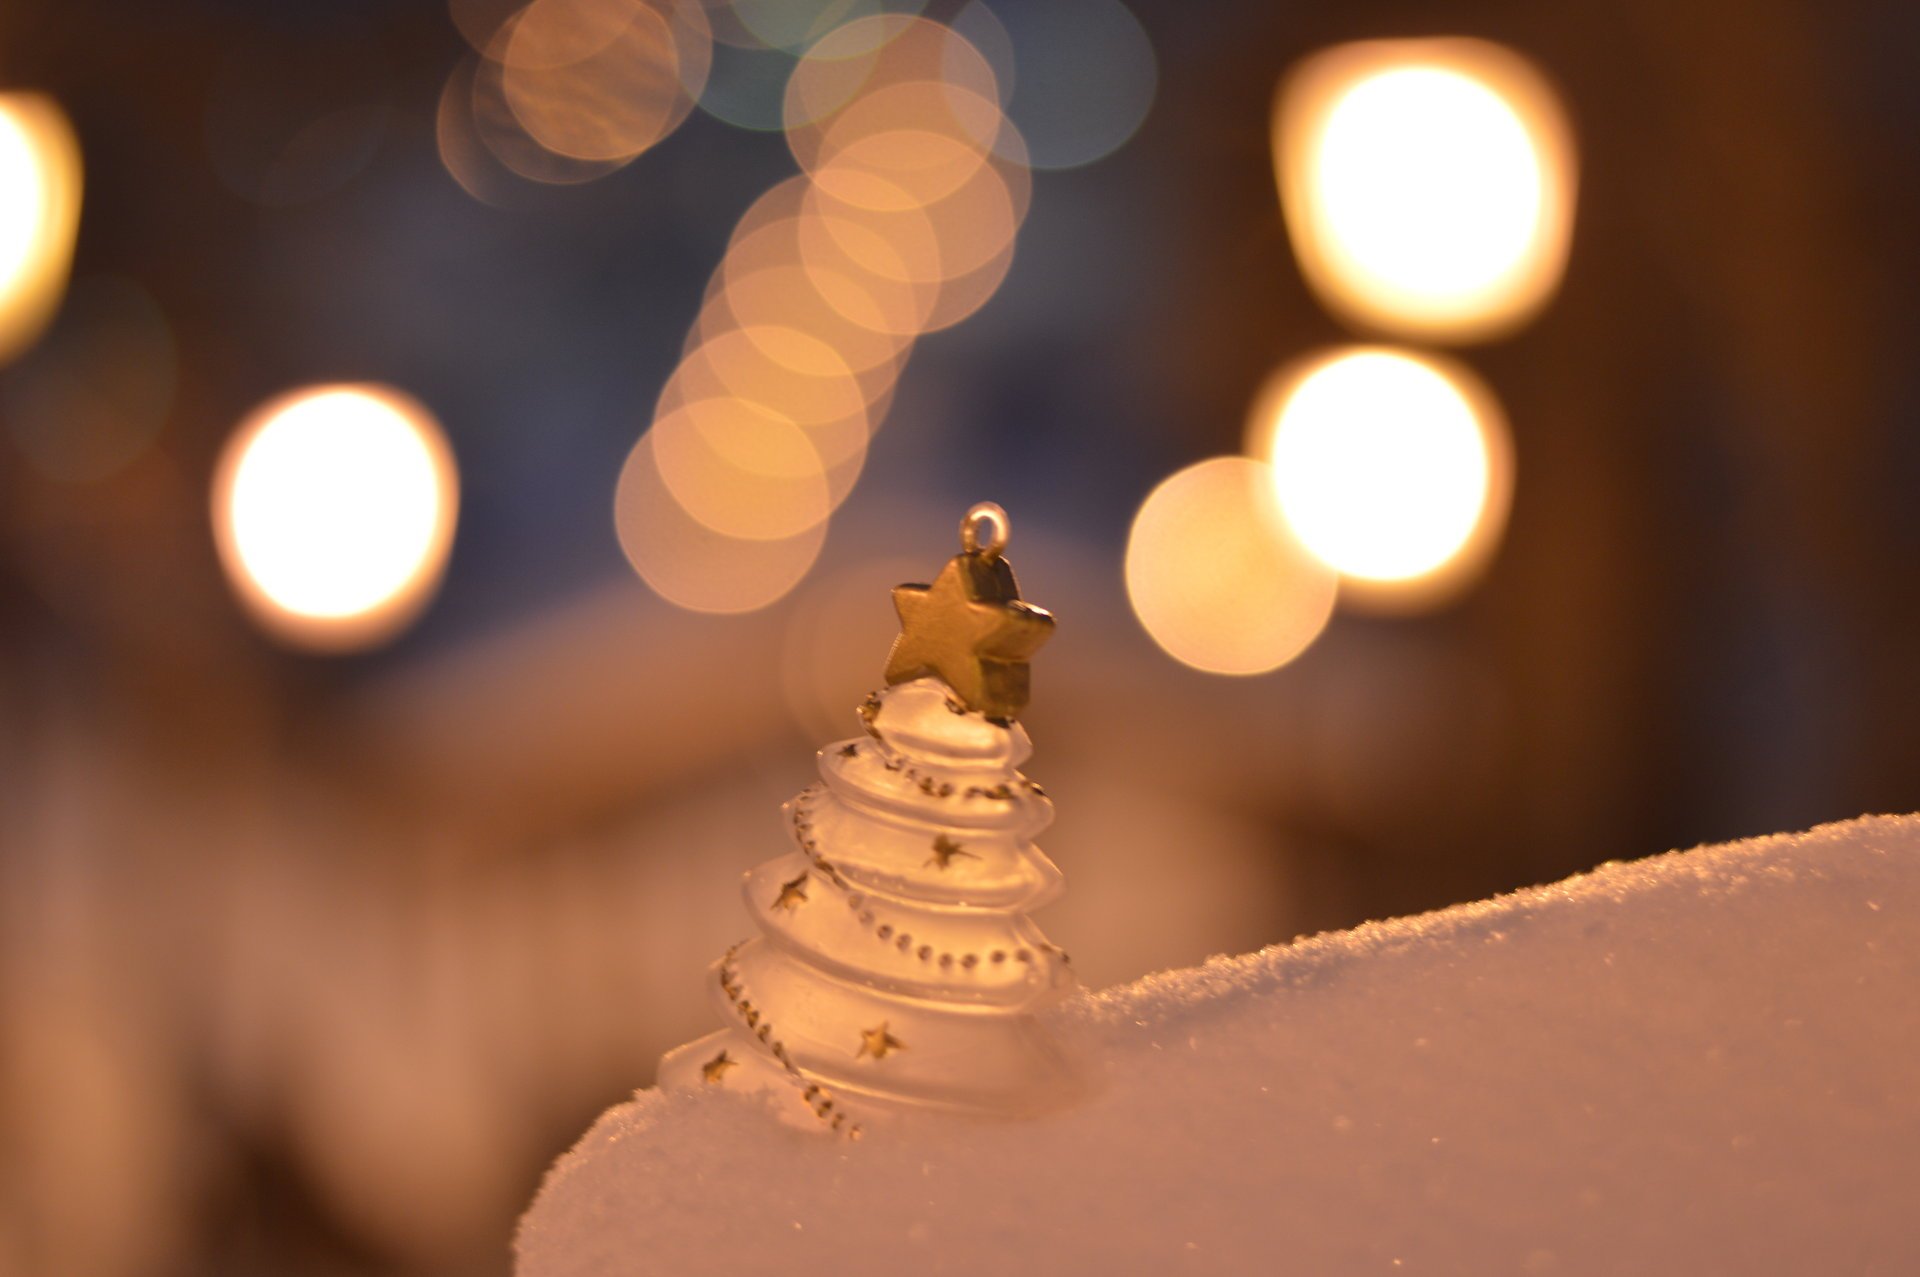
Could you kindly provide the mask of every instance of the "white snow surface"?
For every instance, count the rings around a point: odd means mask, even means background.
[[[1879,817],[1605,867],[1557,884],[1148,977],[1133,985],[1076,997],[1049,1015],[1062,1034],[1095,1061],[1102,1089],[1076,1108],[1042,1119],[1008,1123],[910,1115],[852,1142],[785,1129],[752,1101],[726,1094],[645,1092],[609,1111],[550,1172],[517,1236],[519,1277],[600,1277],[615,1274],[1438,1274],[1916,1274],[1920,1264],[1920,816]]]

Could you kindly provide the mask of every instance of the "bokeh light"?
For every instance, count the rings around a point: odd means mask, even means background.
[[[1485,385],[1459,365],[1382,348],[1348,349],[1281,373],[1259,399],[1249,429],[1249,451],[1268,461],[1280,512],[1306,549],[1345,578],[1343,600],[1364,607],[1412,611],[1454,595],[1483,566],[1504,527],[1512,483],[1512,446],[1502,413]]]
[[[1368,41],[1340,46],[1307,59],[1285,78],[1275,107],[1275,161],[1286,219],[1302,272],[1327,305],[1361,327],[1434,340],[1469,341],[1500,335],[1529,317],[1550,297],[1564,272],[1576,190],[1574,148],[1564,112],[1551,85],[1518,54],[1478,39]]]
[[[672,133],[688,116],[707,85],[715,48],[706,9],[694,0],[538,0],[515,7],[484,0],[452,0],[452,18],[479,53],[462,60],[449,75],[437,111],[436,136],[442,162],[454,179],[475,198],[497,206],[512,203],[511,176],[538,183],[560,185],[586,183],[619,169]]]
[[[464,62],[451,73],[442,100],[439,128],[443,159],[452,174],[467,187],[469,174],[484,167],[479,154],[450,152],[448,143],[470,132],[496,164],[520,179],[550,185],[576,185],[595,180],[624,167],[627,158],[589,159],[559,153],[528,133],[506,96],[507,69],[497,57],[489,56]],[[511,38],[512,22],[495,41],[502,49]],[[453,97],[465,89],[465,103]],[[474,179],[473,189],[480,189],[480,179]]]
[[[1275,510],[1272,476],[1266,463],[1242,457],[1219,457],[1182,469],[1152,490],[1135,517],[1126,549],[1126,586],[1135,613],[1152,638],[1175,659],[1195,668],[1220,674],[1253,675],[1279,668],[1307,649],[1332,616],[1338,578],[1296,542]]]
[[[820,286],[825,270],[811,271],[798,260],[797,225],[790,220],[771,226],[729,251],[717,293],[702,312],[702,337],[714,336],[712,325],[724,324],[749,330],[774,325],[810,334],[833,350],[875,397],[891,384],[908,340],[902,332],[889,331],[868,283],[842,275]],[[843,298],[842,307],[869,315],[872,322],[859,323],[828,299],[828,290]]]
[[[843,25],[861,18],[876,15],[883,9],[899,12],[908,9],[917,10],[920,6],[907,0],[800,0],[725,0],[739,27],[764,46],[799,52]]]
[[[998,81],[988,60],[966,40],[944,24],[897,14],[850,22],[809,48],[784,89],[783,115],[789,143],[804,168],[815,168],[822,138],[848,115],[861,120],[849,136],[863,138],[890,128],[948,134],[969,140],[977,149],[991,146],[1000,116]]]
[[[755,325],[747,327],[727,327],[689,352],[663,392],[656,414],[656,426],[684,406],[726,398],[748,406],[750,416],[771,415],[799,430],[812,472],[852,462],[857,466],[866,451],[873,413],[863,384],[832,347],[800,329],[775,325]],[[771,466],[772,471],[791,472],[797,458]],[[702,521],[725,531],[724,526],[704,517]]]
[[[1007,106],[1018,86],[1019,67],[1011,34],[994,10],[976,0],[969,0],[954,16],[949,25],[989,64],[997,82],[999,101],[1003,109]]]
[[[448,75],[438,102],[435,125],[437,150],[444,169],[467,194],[483,203],[503,208],[513,202],[514,173],[504,167],[480,135],[475,105],[478,56],[463,58]]]
[[[806,47],[778,88],[778,117],[803,174],[773,186],[743,214],[709,283],[680,360],[658,399],[651,427],[629,457],[617,497],[619,536],[637,571],[665,599],[695,610],[737,613],[767,605],[790,590],[812,564],[831,513],[852,491],[916,338],[969,316],[994,294],[1011,265],[1014,240],[1032,195],[1023,142],[1001,113],[994,71],[976,49],[946,26],[901,12],[852,14],[852,7],[829,4],[712,13],[722,54],[787,56],[786,47]],[[829,22],[809,44],[781,24]]]
[[[710,74],[698,97],[698,107],[710,116],[736,127],[764,133],[782,129],[782,95],[796,64],[796,56],[786,49],[737,46],[728,42],[715,45]]]
[[[1015,251],[1015,239],[1009,234],[992,256],[963,273],[943,280],[931,311],[922,323],[923,331],[931,333],[948,328],[970,317],[994,296],[1010,271]]]
[[[228,442],[216,474],[212,510],[216,540],[230,581],[251,614],[275,636],[300,647],[340,650],[367,646],[396,635],[426,605],[444,569],[457,517],[458,481],[452,456],[441,430],[423,406],[397,390],[372,384],[311,387],[280,397],[258,409]]]
[[[809,183],[795,227],[799,261],[819,292],[837,312],[857,324],[895,337],[916,338],[926,331],[940,297],[941,248],[932,223],[921,210],[902,210],[884,219],[883,225],[817,190]]]
[[[863,447],[866,434],[866,406],[872,396],[837,349],[818,335],[798,327],[781,324],[727,324],[689,352],[671,384],[719,390],[748,401],[776,408],[799,425],[835,437],[842,422],[856,426],[851,436]],[[844,445],[832,449],[834,461],[845,450]]]
[[[0,94],[0,363],[6,362],[35,340],[57,308],[70,265],[79,216],[82,175],[78,141],[63,111],[52,99],[37,93]]]
[[[892,12],[848,22],[809,47],[784,92],[784,125],[791,133],[830,118],[836,111],[895,86],[941,84],[998,101],[1000,91],[991,66],[977,48],[946,24]]]
[[[1010,182],[998,163],[983,163],[965,184],[945,197],[923,204],[905,195],[901,187],[876,174],[833,169],[817,182],[806,209],[838,249],[867,273],[913,285],[935,285],[963,277],[995,260],[1010,248],[1024,216],[1028,187],[1024,181]],[[921,323],[931,328],[931,315]]]
[[[698,5],[683,5],[666,12],[640,0],[536,0],[508,23],[494,47],[503,70],[502,91],[509,108],[529,136],[556,155],[587,161],[627,161],[662,139],[685,118],[708,77],[712,43]]]
[[[682,509],[703,525],[724,535],[752,540],[778,540],[801,534],[826,519],[831,509],[824,464],[804,430],[790,419],[749,399],[717,397],[690,401],[659,417],[648,435],[659,477]]]
[[[1149,112],[1157,90],[1157,62],[1151,40],[1131,11],[1118,0],[1049,0],[1045,3],[1008,3],[990,10],[978,0],[973,0],[955,16],[954,28],[964,36],[976,36],[986,55],[1003,65],[1009,48],[1016,76],[1005,99],[1008,115],[1026,139],[1032,167],[1052,170],[1084,166],[1114,153],[1134,135]]]
[[[797,535],[781,539],[756,540],[723,535],[693,518],[677,501],[661,477],[651,439],[643,438],[630,454],[621,474],[615,498],[615,525],[621,547],[637,573],[662,599],[688,610],[715,613],[743,613],[763,608],[787,594],[806,574],[818,556],[828,528],[823,520]]]

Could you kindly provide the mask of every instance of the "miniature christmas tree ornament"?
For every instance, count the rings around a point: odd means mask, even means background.
[[[1075,985],[1065,956],[1026,916],[1061,891],[1061,874],[1031,840],[1052,820],[1052,803],[1018,769],[1032,749],[1015,717],[1029,701],[1029,659],[1053,632],[1052,615],[1021,600],[1004,551],[1010,528],[1004,510],[983,502],[961,524],[962,549],[930,585],[901,585],[893,593],[902,628],[886,664],[887,687],[860,707],[868,736],[826,746],[817,756],[821,779],[783,807],[794,849],[745,874],[744,901],[761,934],[735,946],[712,968],[712,998],[727,1027],[667,1054],[659,1069],[662,1087],[773,1094],[794,1121],[850,1135],[887,1112],[912,1107],[1016,1117],[1060,1106],[1080,1089],[1075,1068],[1035,1015]]]

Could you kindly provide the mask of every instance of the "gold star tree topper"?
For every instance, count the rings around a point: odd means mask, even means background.
[[[952,558],[932,584],[901,584],[892,593],[902,629],[891,650],[885,674],[889,686],[927,676],[939,677],[967,707],[992,719],[1011,720],[1028,704],[1030,689],[1029,657],[1051,636],[1055,621],[1050,613],[1021,600],[1011,567],[1001,553],[1008,539],[1009,523],[1004,510],[990,502],[970,508],[961,525],[962,553]]]

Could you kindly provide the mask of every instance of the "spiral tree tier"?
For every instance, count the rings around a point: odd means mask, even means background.
[[[1027,659],[1052,631],[1052,616],[1021,601],[1003,549],[1007,521],[997,507],[976,507],[963,525],[963,550],[931,585],[902,585],[894,593],[903,628],[887,666],[888,687],[860,707],[867,734],[819,751],[820,780],[783,808],[793,849],[747,873],[742,893],[760,934],[735,946],[712,969],[712,993],[728,1027],[668,1054],[660,1069],[662,1086],[771,1092],[796,1119],[850,1135],[887,1110],[909,1107],[1021,1116],[1061,1105],[1078,1090],[1077,1071],[1034,1014],[1074,986],[1067,958],[1026,915],[1059,894],[1062,876],[1032,840],[1053,818],[1048,797],[1019,771],[1032,746],[1014,716],[1027,702]]]

